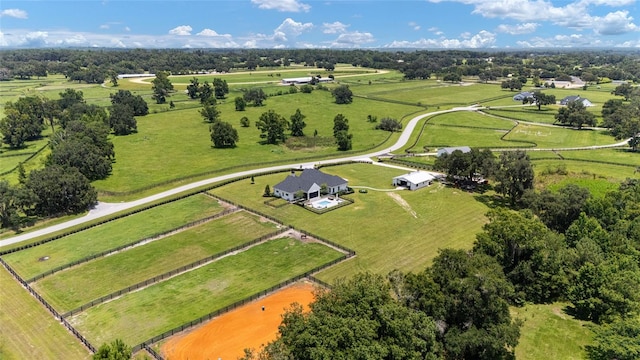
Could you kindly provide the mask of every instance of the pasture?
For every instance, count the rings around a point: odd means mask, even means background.
[[[136,344],[178,326],[243,299],[295,276],[338,258],[340,253],[318,243],[303,243],[297,240],[285,237],[263,243],[231,256],[225,257],[188,272],[89,309],[70,318],[70,322],[92,342],[98,344],[121,337],[126,343]]]
[[[0,266],[0,304],[0,359],[7,360],[36,359],[64,359],[75,360],[90,359],[92,354],[55,319],[51,315],[37,300],[16,282],[4,268]]]

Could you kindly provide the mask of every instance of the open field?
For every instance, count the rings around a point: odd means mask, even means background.
[[[385,274],[394,269],[406,271],[419,271],[424,269],[437,254],[438,249],[446,247],[459,248],[469,248],[486,220],[484,215],[488,208],[476,195],[436,185],[413,192],[408,191],[386,192],[370,191],[366,194],[356,193],[349,196],[355,200],[354,204],[320,215],[315,214],[293,205],[275,209],[263,204],[262,192],[267,183],[271,188],[284,178],[283,174],[255,177],[255,185],[248,187],[241,183],[236,183],[212,191],[216,194],[275,217],[286,223],[324,237],[356,251],[357,257],[321,272],[317,277],[329,282],[339,277],[347,277],[361,271],[367,270]],[[322,168],[323,172],[337,175],[349,180],[349,186],[367,186],[380,189],[391,189],[391,178],[407,171],[364,164],[354,164]],[[375,221],[382,216],[385,221]]]
[[[536,304],[511,309],[511,315],[524,321],[518,346],[516,348],[516,358],[520,360],[536,360],[543,359],[566,360],[586,359],[585,346],[590,344],[593,334],[589,327],[589,323],[575,319],[563,312],[564,307],[568,304],[554,303],[546,305]]]
[[[255,215],[244,212],[236,212],[168,237],[145,244],[59,272],[36,282],[33,286],[47,301],[59,311],[64,313],[100,297],[194,262],[249,241],[277,230],[274,223],[263,221]]]
[[[139,291],[127,294],[114,300],[91,308],[69,319],[72,324],[87,337],[90,342],[98,344],[120,338],[128,344],[136,344],[178,326],[236,302],[327,262],[339,258],[342,254],[318,243],[304,243],[291,238],[280,238],[258,245],[232,256],[225,257],[219,260]]]
[[[187,223],[222,211],[221,207],[216,200],[203,195],[195,195],[182,200],[155,207],[149,210],[106,223],[42,245],[4,256],[5,260],[24,278],[29,278],[46,271],[82,258],[154,235],[183,225]],[[46,261],[40,261],[40,258],[49,257]]]
[[[82,360],[91,358],[89,351],[56,320],[52,316],[40,303],[14,280],[4,267],[0,267],[0,317],[0,359],[7,360],[36,359],[55,359]]]
[[[295,302],[299,303],[308,309],[308,304],[314,300],[313,292],[316,287],[306,281],[283,289],[222,315],[199,327],[184,334],[180,334],[170,338],[162,345],[162,353],[167,359],[176,360],[201,359],[236,359],[244,355],[242,350],[246,348],[258,351],[262,346],[275,339],[285,309]]]

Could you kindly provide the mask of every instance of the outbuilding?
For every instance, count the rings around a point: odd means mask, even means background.
[[[392,186],[401,186],[413,191],[421,188],[429,186],[434,181],[435,177],[429,173],[424,171],[416,171],[395,177],[392,180]]]

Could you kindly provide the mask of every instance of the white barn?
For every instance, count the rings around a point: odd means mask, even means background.
[[[435,177],[429,173],[422,171],[416,171],[395,177],[392,180],[392,186],[401,186],[405,187],[410,190],[416,190],[430,185],[434,181]]]

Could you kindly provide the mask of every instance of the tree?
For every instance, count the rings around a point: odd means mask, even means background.
[[[402,129],[402,123],[396,119],[394,119],[389,117],[385,117],[380,120],[380,123],[377,124],[375,128],[381,130],[392,132],[399,131]]]
[[[132,133],[137,132],[137,123],[135,118],[133,109],[128,105],[117,103],[110,107],[109,116],[109,124],[115,135],[128,135]]]
[[[568,103],[566,107],[560,108],[558,112],[555,116],[556,121],[560,122],[561,124],[568,125],[581,129],[583,125],[594,126],[596,125],[596,119],[594,114],[589,112],[581,101],[577,100]]]
[[[76,104],[81,103],[85,103],[83,96],[83,92],[78,90],[70,89],[72,88],[68,88],[63,92],[59,93],[60,99],[58,100],[58,104],[61,110],[67,109]]]
[[[172,92],[174,88],[173,85],[168,78],[169,74],[168,72],[160,71],[156,75],[156,76],[152,82],[153,86],[152,87],[153,93],[152,97],[156,102],[158,104],[164,104],[166,101],[166,97],[170,96],[170,92]]]
[[[206,122],[210,123],[214,123],[218,121],[220,117],[221,112],[218,110],[214,100],[203,104],[202,109],[200,109],[200,113]]]
[[[348,120],[343,114],[337,114],[334,118],[334,122],[333,131],[334,137],[336,137],[338,132],[343,131],[347,131],[347,133],[349,129]]]
[[[437,310],[434,319],[441,330],[441,337],[447,359],[513,359],[520,332],[520,322],[512,321],[509,311],[509,300],[513,295],[513,288],[504,275],[498,263],[492,258],[484,254],[469,253],[463,250],[443,249],[435,258],[425,277],[430,277],[440,291],[442,299],[436,299],[435,302],[424,299],[435,305],[441,304],[441,310]]]
[[[264,197],[268,197],[271,196],[271,191],[269,186],[268,183],[265,187],[263,195]]]
[[[250,120],[245,116],[240,119],[240,123],[242,127],[249,127],[250,125]]]
[[[41,169],[31,171],[25,185],[27,189],[34,193],[37,199],[34,210],[37,215],[46,216],[82,212],[87,210],[97,202],[97,194],[87,178],[77,169],[73,167],[63,167],[55,165],[51,165]]]
[[[515,78],[511,78],[511,79],[504,81],[501,82],[501,88],[505,89],[509,89],[511,91],[516,90],[514,89],[521,90],[522,88],[522,83],[521,81]]]
[[[225,80],[218,78],[214,78],[213,82],[214,90],[214,94],[216,99],[224,99],[227,93],[228,95],[229,92],[229,88],[227,83],[226,80]]]
[[[215,148],[235,147],[236,143],[239,139],[237,130],[233,128],[233,127],[230,123],[222,121],[215,121],[211,126],[211,139],[213,143]]]
[[[187,94],[191,99],[195,99],[199,97],[200,84],[198,78],[194,77],[190,80],[190,84],[187,87]]]
[[[132,355],[132,349],[127,345],[120,339],[117,339],[110,343],[111,344],[104,343],[93,356],[93,360],[130,360]]]
[[[629,145],[632,149],[632,151],[636,152],[637,151],[639,146],[640,146],[640,132],[629,139],[628,143]]]
[[[276,144],[280,141],[285,142],[285,132],[289,127],[289,122],[282,116],[278,114],[273,110],[269,110],[262,114],[256,123],[256,127],[261,130],[261,138],[265,138],[267,144]]]
[[[308,84],[307,84],[300,86],[300,91],[303,93],[309,94],[310,93],[313,91],[313,86]]]
[[[345,130],[341,130],[336,133],[335,137],[337,146],[339,151],[344,151],[351,150],[352,148],[352,134],[350,134]]]
[[[613,359],[620,360],[632,360],[640,358],[640,320],[637,318],[630,317],[614,321],[610,324],[605,324],[594,329],[595,335],[593,344],[587,346],[586,348],[589,360],[609,360]]]
[[[332,90],[332,95],[335,99],[336,104],[348,104],[352,103],[352,96],[353,96],[352,92],[347,85],[340,85]]]
[[[110,94],[111,102],[114,106],[116,104],[121,104],[130,106],[133,111],[133,116],[143,116],[148,114],[148,106],[144,99],[139,95],[134,96],[129,90],[120,90],[115,94]]]
[[[368,115],[367,116],[367,121],[371,123],[376,123],[377,121],[377,116],[375,116],[370,114]]]
[[[617,139],[621,139],[633,137],[640,132],[640,107],[633,104],[623,104],[621,100],[617,100],[621,102],[617,103],[607,101],[604,105],[602,110],[604,122],[603,126],[608,128],[613,136]]]
[[[6,229],[10,228],[17,231],[23,223],[23,215],[28,208],[34,205],[35,200],[32,193],[22,186],[14,186],[5,180],[0,180],[0,228]]]
[[[556,192],[552,192],[546,189],[539,193],[531,191],[527,192],[523,197],[523,203],[536,214],[547,227],[560,233],[564,233],[569,226],[578,218],[590,196],[589,190],[573,184],[570,184],[563,187]]]
[[[368,273],[356,274],[351,280],[337,280],[331,291],[318,292],[315,301],[311,304],[309,313],[303,313],[301,305],[295,304],[285,312],[276,342],[267,348],[271,357],[287,354],[289,358],[301,360],[322,359],[365,359],[369,358],[392,359],[437,359],[440,350],[436,339],[436,328],[434,322],[424,313],[404,306],[390,296],[389,286],[382,276]],[[277,349],[277,353],[272,352]]]
[[[556,100],[555,95],[545,94],[540,91],[535,91],[532,96],[531,98],[525,98],[523,99],[523,103],[525,103],[529,102],[536,105],[537,106],[539,111],[541,110],[541,106],[544,105],[548,105],[555,104]]]
[[[243,98],[246,102],[253,102],[253,106],[262,106],[264,101],[267,97],[262,88],[251,88],[244,93]]]
[[[625,101],[628,101],[633,91],[633,88],[630,83],[626,82],[624,82],[616,87],[611,93],[612,94],[618,96],[623,96]]]
[[[448,73],[443,76],[443,81],[452,83],[459,82],[463,79],[462,78],[459,73]]]
[[[235,106],[235,110],[238,111],[245,111],[246,106],[246,102],[244,98],[242,97],[236,97],[234,100]]]
[[[55,131],[55,119],[60,117],[61,113],[59,106],[58,101],[49,99],[44,99],[43,107],[44,115],[45,119],[48,120],[50,126],[53,134]]]
[[[435,159],[434,168],[445,172],[452,177],[461,177],[465,178],[469,181],[473,181],[475,176],[480,175],[480,176],[489,177],[493,175],[496,166],[495,157],[489,149],[480,150],[472,147],[471,151],[465,153],[460,150],[456,150],[449,154],[443,154]]]
[[[303,119],[307,117],[301,113],[300,109],[297,109],[295,113],[290,117],[290,121],[291,135],[297,137],[304,136],[304,134],[303,130],[306,126],[306,124]]]
[[[208,81],[206,81],[201,85],[198,90],[200,101],[202,104],[214,102],[215,104],[214,90],[211,85]]]
[[[9,145],[12,148],[19,148],[23,147],[26,141],[32,138],[32,134],[38,129],[42,129],[42,126],[37,124],[32,123],[28,116],[17,111],[17,110],[9,108],[10,109],[5,109],[5,117],[0,122],[0,132],[2,135],[2,142]]]
[[[496,174],[496,179],[498,183],[495,187],[496,191],[505,196],[509,197],[512,205],[519,202],[525,191],[533,188],[534,172],[528,155],[522,150],[503,152],[500,157]]]

